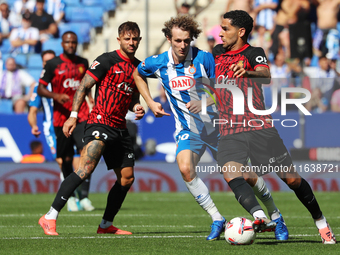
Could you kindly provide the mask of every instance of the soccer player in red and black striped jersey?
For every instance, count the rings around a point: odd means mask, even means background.
[[[75,145],[79,154],[83,147],[82,137],[85,124],[89,114],[89,108],[86,102],[82,104],[79,112],[78,127],[70,138],[66,138],[62,131],[63,125],[69,116],[72,109],[72,101],[75,93],[88,67],[88,61],[84,58],[75,55],[77,47],[77,35],[71,31],[67,31],[62,36],[62,40],[63,54],[48,61],[47,62],[42,72],[37,91],[39,95],[49,98],[53,98],[54,103],[53,112],[53,123],[56,139],[57,158],[62,158],[62,171],[65,178],[74,171],[72,165],[74,153],[74,147]],[[90,177],[82,184],[82,189],[79,193],[80,203],[85,210],[90,211],[94,209],[88,197],[88,193],[90,184]],[[71,211],[77,211],[78,207],[74,196],[72,196],[68,203],[68,209]],[[47,90],[48,83],[51,83],[52,91]],[[93,100],[89,93],[90,98]]]
[[[269,69],[263,49],[250,46],[247,42],[249,34],[253,27],[253,20],[246,11],[235,10],[224,14],[221,26],[220,36],[223,42],[212,50],[215,58],[216,94],[220,101],[218,108],[220,116],[218,121],[221,136],[217,155],[218,165],[222,167],[224,177],[233,191],[237,200],[255,219],[253,226],[257,232],[264,231],[273,227],[278,219],[269,220],[256,199],[253,190],[243,177],[242,171],[249,157],[253,166],[270,166],[275,167],[277,175],[293,190],[298,198],[311,214],[320,233],[323,243],[333,244],[337,241],[321,211],[317,201],[309,184],[295,170],[292,164],[292,160],[276,129],[272,124],[272,119],[270,115],[253,114],[248,107],[248,97],[252,96],[251,101],[256,110],[265,110],[262,92],[261,83],[269,83],[271,78]],[[252,88],[252,95],[248,94],[248,88]],[[261,176],[265,172],[256,172]]]
[[[95,105],[87,122],[84,135],[84,148],[81,154],[79,168],[67,177],[62,184],[48,213],[40,218],[39,223],[47,235],[59,235],[56,231],[56,220],[60,211],[64,206],[67,200],[75,189],[81,183],[93,172],[102,155],[109,170],[113,169],[117,176],[117,181],[109,192],[105,211],[97,232],[99,234],[116,234],[129,235],[131,232],[118,229],[112,225],[113,219],[118,212],[124,200],[126,195],[134,180],[133,168],[135,159],[132,141],[127,130],[125,117],[128,110],[134,111],[137,119],[141,119],[145,112],[139,101],[139,95],[132,73],[140,62],[134,56],[141,40],[139,26],[133,22],[125,22],[119,26],[117,39],[120,46],[119,50],[103,54],[94,60],[82,80],[73,100],[72,111],[69,118],[64,124],[63,131],[66,137],[71,136],[76,127],[78,113],[83,103],[87,91],[96,84]]]

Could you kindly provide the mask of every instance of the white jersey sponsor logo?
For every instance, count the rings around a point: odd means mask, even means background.
[[[193,78],[186,76],[178,76],[180,77],[176,77],[170,80],[170,82],[169,82],[172,89],[180,91],[184,91],[189,89],[195,86],[196,82]]]
[[[66,88],[73,88],[71,89],[76,90],[79,86],[80,85],[80,81],[78,80],[73,79],[75,78],[70,78],[66,79],[63,83],[63,87]]]

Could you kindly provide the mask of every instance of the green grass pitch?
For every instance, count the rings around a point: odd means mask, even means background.
[[[106,194],[90,194],[90,198],[97,210],[91,212],[67,212],[65,208],[61,211],[57,223],[57,231],[60,236],[45,236],[37,221],[41,215],[47,212],[54,198],[54,194],[21,195],[0,195],[0,254],[136,254],[290,254],[340,254],[340,245],[323,245],[317,230],[309,213],[297,199],[294,193],[272,193],[278,207],[281,211],[288,227],[290,235],[289,240],[284,242],[276,241],[273,233],[258,234],[254,244],[247,246],[232,246],[226,243],[222,234],[220,241],[209,242],[205,240],[210,230],[211,219],[196,203],[189,193],[129,193],[120,211],[114,221],[114,226],[133,232],[133,236],[99,235],[95,233],[102,216],[106,202]],[[340,238],[340,193],[316,193],[316,197],[336,236]],[[229,220],[234,217],[241,216],[253,219],[237,202],[231,192],[226,193],[212,193],[212,198],[222,214]]]

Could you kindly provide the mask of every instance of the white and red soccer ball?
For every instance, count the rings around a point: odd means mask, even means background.
[[[253,243],[256,237],[256,234],[252,226],[252,221],[243,217],[236,217],[231,220],[226,224],[225,231],[225,238],[228,243],[232,245],[248,245]]]

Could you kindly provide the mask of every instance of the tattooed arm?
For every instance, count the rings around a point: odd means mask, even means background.
[[[90,90],[96,82],[89,74],[85,74],[74,96],[72,107],[72,111],[78,112],[84,100],[86,95],[88,94]]]
[[[89,74],[85,74],[74,96],[72,107],[72,112],[74,112],[78,113],[79,110],[84,100],[86,95],[96,82]],[[72,117],[70,116],[68,120],[64,123],[63,130],[64,136],[69,137],[72,133],[75,127],[76,127],[76,123],[77,117]]]

